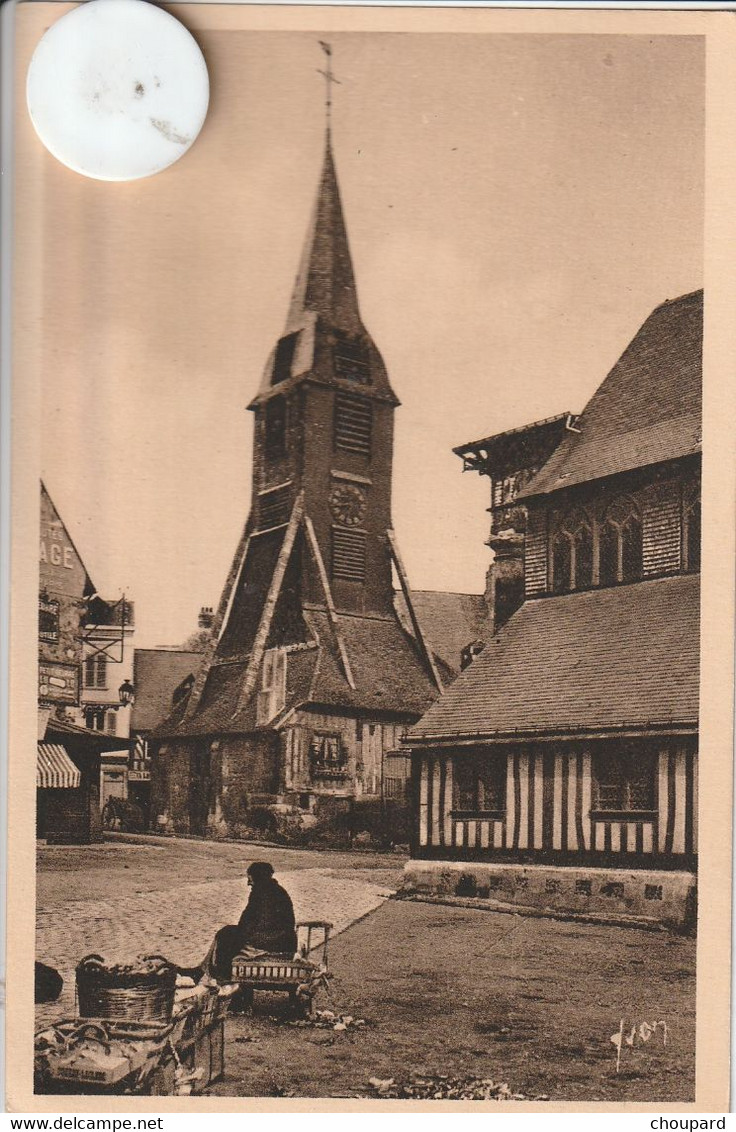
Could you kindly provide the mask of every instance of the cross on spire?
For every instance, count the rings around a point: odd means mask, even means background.
[[[332,85],[336,84],[340,85],[340,80],[335,78],[332,69],[332,45],[319,39],[319,44],[325,55],[326,59],[325,69],[319,68],[316,70],[325,78],[326,90],[326,125],[328,141],[330,140],[331,134],[332,104]]]

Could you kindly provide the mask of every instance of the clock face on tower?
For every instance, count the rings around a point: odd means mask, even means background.
[[[335,521],[346,526],[356,526],[360,524],[366,512],[366,498],[363,492],[357,486],[350,484],[340,484],[333,489],[328,500],[331,513]]]

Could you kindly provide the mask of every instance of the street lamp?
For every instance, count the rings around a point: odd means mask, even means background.
[[[135,699],[135,689],[131,682],[126,678],[119,688],[119,698],[121,706],[128,706],[133,704]]]

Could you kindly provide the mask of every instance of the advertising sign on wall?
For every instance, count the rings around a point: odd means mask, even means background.
[[[78,665],[39,661],[39,700],[43,701],[73,705],[79,705],[79,695],[80,671]]]

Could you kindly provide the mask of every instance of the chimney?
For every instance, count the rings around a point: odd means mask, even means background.
[[[488,569],[486,577],[485,597],[488,607],[492,633],[497,632],[521,605],[524,599],[524,534],[511,528],[491,533],[488,543],[493,552],[493,559]]]
[[[198,628],[202,630],[208,630],[212,628],[214,617],[214,611],[212,607],[201,607],[198,617]]]

